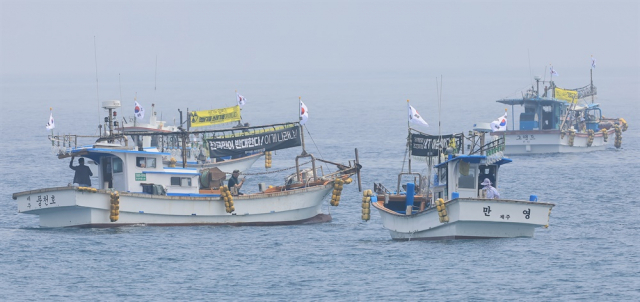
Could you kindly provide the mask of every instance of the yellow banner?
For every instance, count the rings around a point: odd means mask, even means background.
[[[211,110],[195,111],[189,112],[190,123],[190,127],[199,127],[219,124],[237,121],[240,121],[241,117],[240,112],[240,107],[236,105],[236,106],[225,108]]]
[[[555,91],[555,98],[560,100],[564,100],[571,103],[576,103],[578,100],[578,92],[574,90],[570,90],[558,88],[556,86]]]

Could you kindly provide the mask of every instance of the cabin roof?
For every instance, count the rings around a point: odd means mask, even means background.
[[[125,154],[130,153],[143,156],[145,155],[160,156],[166,155],[167,156],[171,155],[170,153],[160,152],[152,151],[154,152],[146,151],[128,150],[122,149],[100,148],[79,148],[71,151],[71,156],[80,156],[88,158],[93,160],[99,162],[102,157],[108,156],[111,154],[121,153]]]
[[[483,155],[458,155],[446,161],[435,166],[437,168],[447,165],[450,162],[458,161],[462,161],[470,163],[479,163],[487,158],[487,156]],[[499,160],[493,163],[491,163],[499,166],[508,163],[512,162],[512,160],[508,158],[504,157]]]
[[[526,103],[537,103],[540,105],[548,105],[556,103],[567,103],[567,102],[560,100],[549,98],[530,98],[528,99],[522,98],[518,99],[504,99],[498,100],[495,102],[502,103],[508,105],[523,105]]]

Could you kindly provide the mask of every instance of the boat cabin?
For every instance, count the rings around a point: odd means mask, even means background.
[[[124,192],[143,193],[158,195],[181,196],[199,193],[199,173],[197,169],[183,168],[173,168],[163,167],[162,158],[169,154],[160,152],[154,149],[148,149],[144,151],[128,148],[113,144],[97,144],[92,147],[72,150],[71,156],[90,158],[97,167],[97,176],[99,180],[96,187],[100,189],[111,189]]]
[[[501,157],[497,154],[488,156],[484,155],[451,155],[448,160],[435,166],[435,172],[432,186],[434,199],[442,198],[445,200],[449,200],[457,198],[475,198],[482,197],[482,183],[485,178],[489,179],[494,187],[498,184],[499,180],[498,176],[499,166],[513,161],[510,159]]]
[[[593,103],[585,105],[577,105],[578,101],[589,96],[593,96],[597,94],[597,90],[595,86],[591,85],[576,89],[568,90],[557,88],[552,80],[550,86],[545,88],[544,92],[541,96],[538,89],[540,78],[536,77],[537,84],[536,87],[532,87],[524,94],[522,98],[514,99],[501,99],[496,102],[512,106],[512,124],[516,125],[514,106],[519,105],[523,107],[523,111],[519,113],[518,127],[512,126],[511,131],[556,130],[565,130],[572,127],[578,132],[585,132],[589,130],[599,131],[601,117],[601,112],[598,104]],[[556,89],[573,92],[572,97],[556,95]]]

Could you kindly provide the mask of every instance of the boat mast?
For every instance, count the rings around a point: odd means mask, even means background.
[[[186,141],[185,141],[187,134],[188,136],[187,131],[184,130],[183,125],[183,116],[182,112],[179,108],[178,110],[180,114],[180,125],[178,128],[181,132],[180,136],[182,140],[182,148],[181,152],[182,158],[183,168],[186,168],[187,157],[186,154]],[[188,113],[188,109],[187,107],[187,111]],[[187,118],[189,118],[188,115]]]
[[[94,35],[94,56],[95,60],[96,78],[96,90],[98,106],[98,119],[99,121],[98,123],[100,126],[101,122],[100,114],[101,112],[101,105],[99,99],[99,93],[98,76],[97,57],[96,42],[96,38]]]
[[[409,119],[407,121],[408,128],[407,145],[409,155],[408,160],[408,172],[411,173],[412,173],[411,168],[411,131]],[[412,113],[410,107],[409,108],[409,114],[411,114]],[[408,106],[410,106],[409,101],[408,99],[407,102]]]
[[[594,102],[593,85],[593,68],[591,68],[590,71],[590,88],[592,101],[592,105]]]

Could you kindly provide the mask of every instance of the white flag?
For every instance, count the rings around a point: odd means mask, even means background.
[[[246,101],[246,98],[238,93],[236,91],[237,97],[237,103],[240,107],[241,108],[245,105]]]
[[[492,131],[506,131],[507,129],[507,112],[506,109],[504,115],[500,117],[496,120],[491,123],[491,127]]]
[[[559,74],[554,70],[553,66],[550,65],[550,70],[551,76],[556,75],[554,76],[559,76]]]
[[[303,125],[307,122],[309,116],[308,114],[308,110],[305,104],[300,100],[300,124]]]
[[[145,118],[144,117],[144,109],[136,100],[135,103],[134,113],[136,117],[136,118],[141,119]]]
[[[50,113],[50,117],[49,121],[46,125],[46,129],[48,130],[51,130],[55,128],[54,117],[53,119],[52,113]]]
[[[413,123],[426,126],[428,127],[429,126],[427,122],[421,117],[415,108],[408,104],[408,108],[409,120],[410,123]]]

